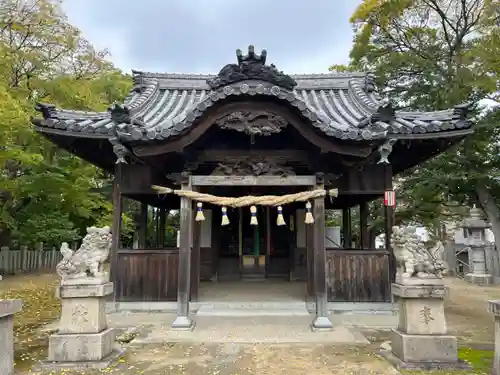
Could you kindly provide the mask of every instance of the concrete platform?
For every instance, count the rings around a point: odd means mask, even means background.
[[[303,343],[319,343],[366,344],[370,343],[356,328],[342,325],[335,325],[332,331],[312,332],[309,327],[314,316],[288,316],[232,317],[200,316],[196,317],[196,329],[191,332],[173,331],[168,323],[152,327],[131,342],[131,344],[156,344],[168,342],[180,342],[201,343],[205,342],[216,343],[261,343],[280,344]]]

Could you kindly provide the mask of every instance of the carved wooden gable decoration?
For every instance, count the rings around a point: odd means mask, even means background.
[[[261,157],[249,157],[247,158],[241,158],[240,160],[236,160],[218,163],[218,165],[211,174],[214,175],[219,175],[246,176],[250,175],[259,176],[265,175],[272,176],[278,176],[283,177],[295,175],[293,168],[288,167],[277,160],[270,160],[269,158]]]
[[[255,136],[253,135],[267,136],[278,133],[287,125],[287,121],[280,116],[264,111],[238,111],[229,114],[217,120],[216,124],[222,129],[234,130],[239,132],[243,132],[249,135]]]

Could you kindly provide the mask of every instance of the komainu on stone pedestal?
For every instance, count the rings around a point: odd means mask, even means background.
[[[396,283],[412,285],[429,285],[442,284],[442,279],[447,270],[447,266],[443,259],[444,246],[439,240],[433,248],[427,248],[416,233],[414,228],[405,228],[394,226],[391,239],[391,245],[397,262]]]
[[[58,332],[49,337],[48,359],[39,366],[44,370],[71,369],[75,370],[104,369],[117,360],[123,354],[123,349],[115,345],[115,329],[107,327],[106,310],[106,300],[108,296],[112,295],[114,286],[102,269],[103,262],[108,258],[111,242],[111,232],[109,227],[100,228],[92,227],[87,229],[87,234],[83,239],[81,247],[74,253],[64,242],[60,248],[64,258],[57,266],[57,272],[61,279],[61,284],[56,293],[61,300],[61,316]]]
[[[56,270],[57,274],[61,277],[61,285],[72,285],[101,284],[109,281],[108,275],[103,270],[102,264],[108,259],[111,245],[111,231],[109,227],[98,228],[96,227],[91,227],[87,229],[87,235],[82,239],[82,244],[78,250],[74,252],[69,247],[67,243],[63,243],[60,250],[63,256],[63,260],[57,265]]]
[[[430,249],[426,248],[413,229],[407,228],[394,227],[391,240],[398,267],[396,278],[396,283],[392,284],[392,293],[397,299],[399,310],[399,323],[397,329],[392,330],[391,341],[382,348],[381,354],[398,369],[405,369],[468,368],[467,364],[458,359],[458,351],[457,340],[455,336],[448,334],[444,309],[444,298],[448,289],[443,285],[443,275],[447,268],[445,263],[442,259],[443,245],[439,242]]]

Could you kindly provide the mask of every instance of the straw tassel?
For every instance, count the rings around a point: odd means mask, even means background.
[[[221,226],[225,226],[229,224],[230,223],[229,219],[227,215],[227,208],[223,206],[221,209],[222,213],[222,217]]]
[[[250,207],[251,216],[250,225],[258,225],[257,214],[257,209],[254,205]]]
[[[281,226],[286,225],[286,223],[284,219],[282,210],[282,206],[278,206],[277,209],[277,226]]]
[[[195,219],[195,221],[204,221],[205,219],[205,217],[203,211],[203,204],[202,202],[198,202],[197,205],[197,213]]]
[[[313,224],[314,222],[314,218],[312,214],[312,206],[310,202],[307,202],[305,208],[306,208],[305,223],[308,224]]]

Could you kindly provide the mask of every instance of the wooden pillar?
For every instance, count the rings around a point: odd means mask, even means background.
[[[193,212],[192,201],[185,197],[180,197],[180,233],[178,277],[177,315],[172,325],[172,329],[185,330],[190,330],[194,328],[194,322],[189,315],[189,305],[191,262],[191,240],[192,230]],[[191,190],[190,173],[182,172],[182,190]]]
[[[118,278],[118,250],[120,246],[121,230],[121,226],[122,222],[121,218],[122,212],[122,195],[120,186],[122,177],[122,170],[123,166],[121,162],[115,165],[112,195],[113,214],[112,229],[112,236],[110,254],[110,279],[115,285],[113,296],[114,301],[116,301],[117,293],[117,289],[120,281]]]
[[[349,207],[342,209],[342,230],[344,242],[343,247],[346,248],[351,248],[352,244],[351,231],[351,211]]]
[[[385,221],[384,219],[385,239],[385,247],[389,253],[389,267],[390,281],[391,283],[395,282],[396,270],[396,260],[392,250],[391,244],[392,228],[394,221],[394,208],[391,206],[384,206],[384,213]],[[392,182],[392,167],[389,163],[384,168],[384,186],[386,191],[393,189]]]
[[[265,278],[268,278],[268,271],[270,259],[271,247],[271,218],[270,209],[269,207],[265,207],[266,217],[266,243],[265,264]]]
[[[306,224],[306,248],[307,270],[307,301],[313,301],[315,295],[314,284],[314,225],[310,224]]]
[[[147,240],[146,242],[147,236],[148,214],[148,206],[146,203],[142,202],[140,204],[139,229],[139,233],[138,240],[139,248],[142,249],[146,249],[147,245]]]
[[[361,249],[365,249],[369,248],[369,244],[368,223],[368,213],[369,215],[368,207],[368,203],[365,201],[360,204],[360,247]]]
[[[158,241],[158,246],[161,250],[164,246],[165,239],[166,221],[166,209],[162,208],[161,207],[159,214],[159,225],[158,236],[157,243]]]
[[[190,297],[190,301],[197,301],[199,294],[200,272],[200,257],[201,231],[202,221],[195,221],[195,215],[192,215],[192,236],[191,265],[191,274]],[[196,209],[194,207],[196,203],[192,203],[192,209]]]
[[[312,329],[332,329],[332,324],[328,317],[327,300],[327,286],[326,263],[325,230],[325,197],[314,199],[314,280],[314,284],[316,311],[316,315],[312,325]],[[317,173],[316,189],[324,189],[324,177],[323,173]]]

